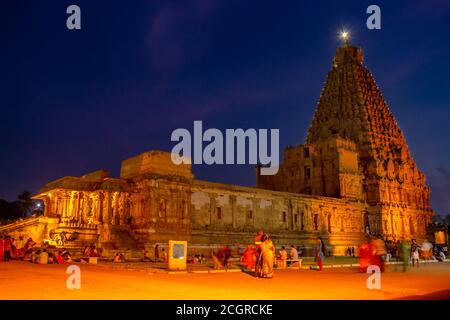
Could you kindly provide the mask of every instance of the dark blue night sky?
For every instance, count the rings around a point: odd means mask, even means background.
[[[303,142],[334,53],[340,42],[336,34],[343,26],[351,30],[351,43],[363,48],[366,65],[372,72],[405,135],[414,159],[425,174],[432,189],[432,205],[442,215],[450,212],[450,1],[254,1],[231,0],[215,1],[82,1],[8,0],[2,2],[0,33],[1,41],[0,197],[12,201],[22,189],[35,192],[47,182],[68,175],[77,176],[102,168],[109,170],[112,176],[118,176],[121,160],[152,149],[171,150],[174,144],[169,137],[175,128],[192,129],[194,120],[202,120],[205,128],[280,128],[281,148]],[[250,166],[194,166],[196,178],[245,185],[254,185],[254,169]],[[82,30],[72,32],[66,28],[66,7],[71,4],[80,5],[82,14]],[[366,7],[375,3],[381,7],[382,30],[366,29]]]

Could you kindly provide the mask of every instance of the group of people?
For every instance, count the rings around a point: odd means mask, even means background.
[[[385,243],[382,238],[382,237],[378,235],[372,238],[368,235],[365,240],[361,242],[358,248],[359,263],[359,267],[358,272],[365,273],[370,265],[375,265],[379,267],[381,272],[385,271],[384,270],[384,265],[387,258],[387,251]]]
[[[72,262],[72,258],[70,253],[67,249],[58,250],[58,249],[53,251],[44,247],[44,248],[33,251],[30,258],[30,262],[38,264],[63,264]]]
[[[85,247],[83,253],[83,257],[100,257],[101,255],[101,250],[97,250],[96,246],[93,244],[90,245]]]
[[[154,257],[156,262],[167,262],[168,257],[167,254],[167,253],[164,248],[161,249],[161,253],[160,255],[159,248],[159,244],[155,244],[154,253]]]
[[[154,249],[154,257],[152,258],[148,250],[144,248],[143,251],[143,257],[142,262],[167,262],[167,257],[168,259],[167,253],[163,247],[161,250],[161,252],[160,253],[159,244],[155,244]]]
[[[0,235],[0,262],[7,262],[13,260],[21,260],[39,264],[62,264],[73,261],[70,252],[64,248],[63,249],[59,249],[46,243],[41,246],[37,246],[37,243],[30,237],[25,241],[23,236],[21,236],[16,239],[8,235]]]
[[[124,254],[120,252],[116,252],[118,253],[115,253],[113,260],[114,263],[119,263],[126,262],[126,260]]]
[[[419,267],[420,258],[427,259],[431,259],[433,250],[432,249],[432,244],[426,241],[420,245],[414,238],[409,242],[404,239],[399,240],[395,242],[386,244],[381,235],[379,235],[372,237],[367,237],[359,246],[359,272],[366,272],[369,265],[375,265],[379,267],[381,272],[383,272],[385,268],[385,262],[390,261],[394,256],[398,261],[402,261],[403,268],[403,272],[405,272],[410,264],[413,266]],[[438,254],[441,261],[445,260],[445,254],[442,249]]]
[[[16,239],[8,235],[4,236],[0,234],[0,261],[4,261],[6,262],[12,260],[30,260],[30,257],[33,252],[33,249],[36,244],[32,239],[33,238],[29,238],[26,242],[22,236]]]
[[[345,251],[345,256],[355,257],[355,247],[348,247]]]
[[[241,258],[242,263],[246,269],[254,271],[256,276],[262,278],[272,278],[274,265],[276,264],[275,259],[278,258],[278,264],[280,268],[286,268],[288,260],[297,260],[299,257],[299,252],[292,244],[288,253],[285,246],[282,246],[278,256],[276,256],[276,249],[273,243],[265,233],[260,229],[255,239],[255,246],[248,246]],[[317,237],[317,244],[315,250],[315,255],[317,266],[313,268],[321,272],[322,271],[326,248],[324,243],[321,237]]]
[[[280,268],[286,268],[287,266],[287,261],[290,260],[297,260],[299,257],[299,251],[293,246],[295,245],[291,245],[289,252],[289,254],[285,247],[286,246],[282,246],[278,256],[277,257],[278,261],[277,263]]]

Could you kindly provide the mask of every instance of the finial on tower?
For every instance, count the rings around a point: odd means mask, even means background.
[[[340,33],[340,37],[344,42],[344,44],[348,45],[349,43],[349,32],[345,30],[342,30]]]

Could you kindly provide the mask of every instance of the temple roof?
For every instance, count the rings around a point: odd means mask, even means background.
[[[353,140],[357,144],[361,157],[368,157],[382,161],[392,157],[404,161],[412,160],[403,134],[388,106],[370,71],[363,64],[363,53],[361,49],[348,44],[344,44],[337,49],[333,62],[333,68],[328,74],[305,142],[309,144],[324,140],[334,135]]]

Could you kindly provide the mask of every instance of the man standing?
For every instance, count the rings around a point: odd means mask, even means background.
[[[3,243],[4,251],[4,261],[9,261],[11,257],[11,247],[12,249],[10,237],[11,236],[7,236],[5,240],[4,238],[4,245]]]
[[[403,272],[406,272],[408,267],[410,256],[410,246],[407,242],[406,240],[402,239],[401,243],[400,241],[400,246],[399,250],[403,264]]]
[[[417,263],[417,267],[419,267],[419,246],[416,241],[416,239],[412,239],[411,248],[411,254],[412,264],[413,268],[416,260]]]
[[[159,245],[157,244],[156,243],[154,249],[154,253],[155,261],[158,262],[159,260]]]

